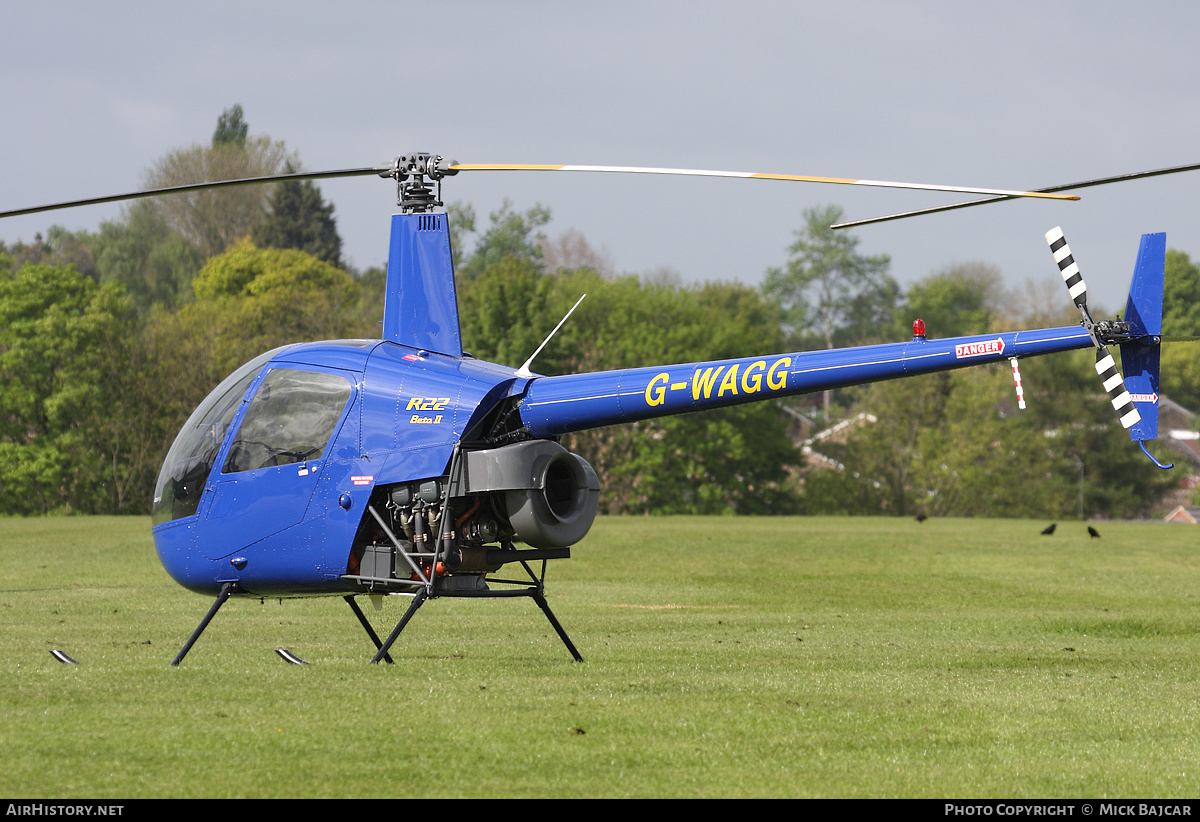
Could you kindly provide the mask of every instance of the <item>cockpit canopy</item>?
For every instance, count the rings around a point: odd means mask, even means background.
[[[272,367],[262,378],[240,422],[220,471],[225,475],[322,458],[352,391],[351,381],[340,375],[292,367]],[[187,421],[167,454],[156,484],[152,514],[154,526],[196,514],[204,488],[247,391],[263,369],[282,348],[261,355],[238,369],[209,394]]]

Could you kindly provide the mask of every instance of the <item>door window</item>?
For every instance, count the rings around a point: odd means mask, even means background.
[[[345,377],[322,372],[277,368],[269,371],[261,382],[243,418],[222,469],[223,475],[321,459],[352,392],[351,384]]]

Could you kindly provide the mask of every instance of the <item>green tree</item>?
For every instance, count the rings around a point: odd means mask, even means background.
[[[478,357],[516,365],[524,361],[583,292],[589,296],[536,360],[532,369],[543,374],[562,374],[767,353],[781,349],[778,312],[753,289],[733,284],[712,284],[687,290],[644,284],[634,277],[606,279],[590,269],[562,272],[553,277],[542,272],[534,260],[509,256],[490,266],[459,289],[464,345]],[[801,459],[787,435],[785,418],[771,402],[728,409],[665,418],[577,433],[564,438],[565,444],[589,460],[602,479],[602,509],[610,513],[778,513],[796,510],[789,472]]]
[[[125,403],[130,375],[126,369],[133,334],[119,284],[100,286],[71,267],[29,264],[0,278],[0,512],[14,514],[37,514],[61,511],[95,513],[131,510],[123,433],[113,422],[132,410]]]
[[[337,230],[333,204],[325,202],[316,184],[312,181],[287,180],[276,184],[268,199],[268,216],[254,228],[251,237],[260,248],[299,249],[337,267],[341,266],[342,240]],[[285,174],[295,170],[287,165]]]
[[[506,199],[500,209],[489,215],[490,225],[477,240],[471,253],[457,270],[460,280],[467,281],[475,279],[487,268],[508,258],[530,261],[539,269],[542,258],[542,244],[546,236],[538,230],[551,220],[550,209],[538,203],[523,213],[513,210],[511,202]],[[453,228],[452,249],[464,240],[466,233],[474,233],[474,212],[469,206],[450,216],[460,218],[460,224]]]
[[[212,138],[212,146],[229,145],[243,146],[248,136],[248,124],[244,121],[242,108],[240,104],[236,104],[219,115],[217,126]]]
[[[1163,336],[1200,336],[1200,267],[1193,263],[1186,253],[1171,249],[1166,254],[1163,327]],[[1172,399],[1193,410],[1200,409],[1200,358],[1195,357],[1195,342],[1168,342],[1163,345],[1161,357],[1161,390]]]
[[[947,386],[939,421],[922,432],[922,458],[913,470],[914,506],[931,515],[1009,517],[1020,516],[1058,516],[1071,496],[1056,474],[1059,463],[1037,415],[1017,409],[1011,369],[1003,363],[954,371],[943,375]]]
[[[32,243],[19,242],[7,247],[0,243],[0,247],[9,258],[12,269],[16,270],[27,264],[55,266],[72,266],[80,273],[94,281],[100,278],[96,262],[95,236],[85,231],[72,232],[58,225],[52,225],[44,236],[39,232],[35,235]]]
[[[275,175],[289,162],[298,167],[298,160],[287,151],[283,143],[264,136],[236,136],[247,128],[239,113],[234,119],[228,110],[221,118],[212,145],[196,145],[170,153],[156,162],[145,175],[146,188],[160,188],[194,183]],[[267,200],[271,187],[266,185],[245,185],[227,188],[165,195],[149,201],[174,232],[187,239],[205,259],[220,253],[236,240],[247,235],[267,217]]]
[[[191,300],[191,281],[204,263],[202,256],[187,240],[171,231],[160,211],[145,201],[138,201],[126,209],[121,220],[103,222],[92,246],[101,282],[117,281],[122,284],[134,308],[142,315],[155,307],[174,308]]]
[[[828,226],[841,220],[843,212],[839,206],[809,208],[804,212],[805,226],[795,232],[797,239],[788,249],[790,256],[785,267],[768,269],[763,287],[764,293],[783,308],[785,326],[798,337],[815,336],[823,348],[833,348],[837,344],[854,344],[871,338],[871,328],[877,332],[882,319],[888,327],[901,291],[888,272],[890,258],[886,255],[867,257],[858,252],[859,239],[848,232],[831,230]]]
[[[828,227],[842,218],[841,207],[830,205],[808,209],[804,212],[805,226],[796,231],[796,241],[788,248],[790,257],[785,267],[768,269],[762,288],[765,295],[782,308],[789,347],[801,349],[879,342],[881,329],[891,329],[901,290],[889,273],[890,259],[887,255],[869,257],[858,253],[859,239],[847,232],[833,230]],[[823,402],[826,421],[831,417],[832,391],[824,391]]]
[[[970,262],[955,264],[912,285],[905,295],[904,317],[899,321],[895,339],[901,339],[912,330],[908,323],[917,318],[924,319],[930,338],[939,338],[988,333],[1002,301],[1001,275],[998,268],[986,263]]]

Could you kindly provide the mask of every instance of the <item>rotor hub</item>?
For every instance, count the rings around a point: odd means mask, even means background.
[[[427,213],[444,204],[441,200],[441,181],[443,177],[452,176],[458,173],[453,167],[456,163],[441,156],[422,152],[415,152],[396,157],[387,168],[379,172],[379,176],[395,178],[397,185],[397,204],[403,213]]]

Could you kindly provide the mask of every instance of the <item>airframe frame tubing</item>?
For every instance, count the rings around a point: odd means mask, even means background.
[[[178,666],[215,615],[219,609],[234,591],[237,583],[231,582],[225,582],[222,587],[216,599],[205,616],[171,663],[171,667]]]
[[[432,577],[427,578],[408,553],[404,551],[395,535],[374,508],[368,504],[367,509],[372,515],[388,537],[392,542],[398,553],[403,556],[424,585],[428,586],[432,586]]]
[[[381,641],[362,611],[358,606],[353,595],[346,595],[344,598],[353,611],[370,638],[378,649],[382,648]],[[389,664],[394,664],[392,659],[389,654],[385,652],[382,658]]]
[[[372,664],[376,664],[387,655],[389,649],[412,617],[428,597],[426,589],[422,588],[416,594],[413,601],[404,615],[371,661]]]

